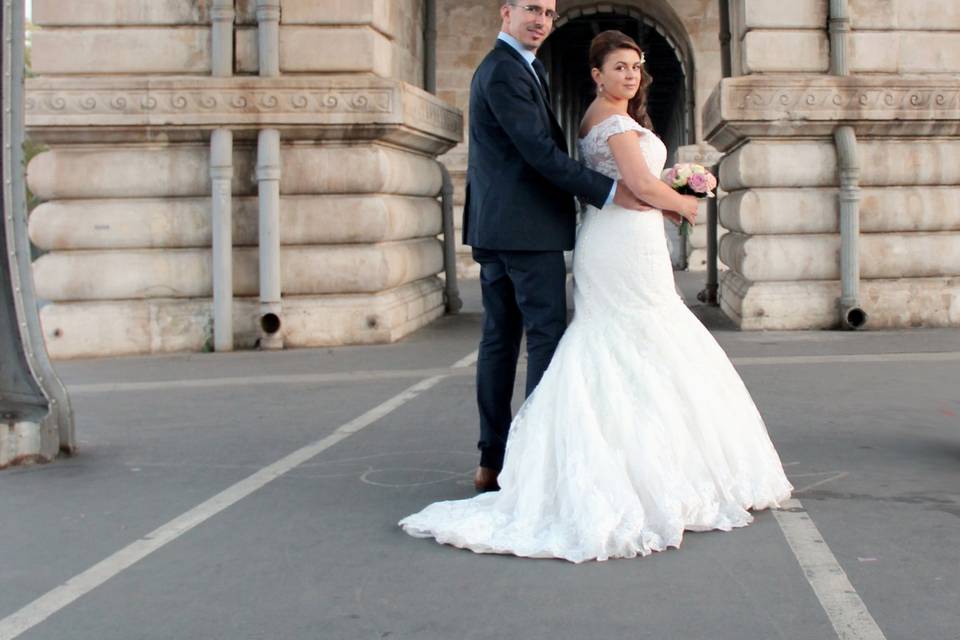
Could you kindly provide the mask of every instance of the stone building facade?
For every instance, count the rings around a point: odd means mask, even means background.
[[[461,212],[467,150],[463,135],[471,72],[494,43],[500,0],[95,0],[74,3],[34,0],[33,78],[28,85],[29,134],[48,147],[28,167],[29,185],[44,202],[31,215],[31,238],[46,254],[34,264],[45,331],[53,357],[197,350],[210,343],[212,332],[211,134],[218,128],[232,133],[233,333],[240,347],[263,338],[258,301],[258,194],[264,180],[279,181],[283,345],[294,347],[392,341],[442,314],[440,222],[440,159],[453,175],[457,217]],[[863,310],[866,327],[960,326],[960,4],[955,0],[655,0],[559,0],[561,19],[540,55],[549,68],[556,110],[571,137],[590,93],[585,47],[596,31],[616,27],[635,37],[647,51],[654,124],[676,159],[720,160],[721,306],[743,329],[833,328],[852,306]],[[215,77],[215,24],[228,16],[233,46],[228,77]],[[278,74],[264,76],[259,54],[271,14],[278,17]],[[258,160],[258,134],[265,128],[278,131],[282,142],[278,174]],[[707,227],[699,224],[683,249],[691,268],[703,268]],[[476,275],[469,253],[459,246],[460,274]],[[436,15],[435,69],[429,68],[429,28]],[[421,89],[435,72],[436,96]]]

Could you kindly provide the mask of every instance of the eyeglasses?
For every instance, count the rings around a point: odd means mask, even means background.
[[[512,3],[508,3],[512,6],[523,9],[529,16],[539,18],[544,17],[551,21],[555,21],[559,19],[560,15],[556,11],[544,8],[538,5],[520,5]]]

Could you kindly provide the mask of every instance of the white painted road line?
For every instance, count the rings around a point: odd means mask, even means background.
[[[455,363],[452,367],[454,369],[464,369],[469,368],[476,364],[478,360],[478,355],[479,351],[477,350]]]
[[[79,396],[105,393],[200,389],[276,385],[312,385],[404,379],[419,379],[436,375],[449,376],[462,376],[471,374],[470,368],[476,364],[478,353],[474,352],[448,368],[375,370],[312,374],[245,376],[136,382],[116,382],[68,385],[69,393]],[[906,353],[810,356],[743,357],[730,359],[736,367],[787,365],[930,362],[960,362],[960,352],[943,352],[939,353]],[[518,374],[524,371],[525,363],[518,365]]]
[[[375,370],[342,372],[318,374],[297,374],[250,376],[241,376],[159,381],[98,383],[69,385],[70,394],[81,395],[121,392],[136,392],[187,389],[229,388],[236,387],[276,385],[310,385],[404,379],[421,379],[438,375],[448,375],[452,373],[448,368],[427,369]]]
[[[326,450],[384,417],[442,381],[452,373],[452,367],[446,373],[427,378],[360,416],[341,426],[328,436],[298,450],[230,487],[95,565],[0,621],[0,640],[12,640],[35,626],[136,563],[248,496]],[[464,362],[477,355],[472,354],[460,362]]]
[[[796,499],[790,499],[783,504],[780,510],[772,511],[792,551],[827,615],[840,640],[887,640],[850,582],[846,574],[800,501]]]
[[[799,356],[749,357],[730,358],[733,365],[742,366],[783,365],[792,364],[854,364],[863,363],[950,362],[960,361],[960,352],[938,352],[934,353],[901,353]]]

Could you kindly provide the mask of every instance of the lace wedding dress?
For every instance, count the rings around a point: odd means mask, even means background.
[[[599,210],[589,207],[579,233],[574,254],[575,315],[541,381],[511,423],[500,490],[465,500],[437,502],[399,522],[407,533],[478,552],[561,558],[574,562],[643,555],[680,545],[684,531],[727,530],[751,523],[750,509],[773,507],[790,496],[792,488],[749,393],[723,351],[676,293],[662,215],[658,211],[637,212],[611,205]],[[667,155],[661,140],[626,116],[612,116],[595,127],[580,141],[582,156],[589,167],[619,180],[619,171],[606,140],[613,135],[635,130],[651,173],[660,176]]]

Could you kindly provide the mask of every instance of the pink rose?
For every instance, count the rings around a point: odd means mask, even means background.
[[[687,184],[688,187],[697,193],[707,193],[710,189],[708,183],[707,175],[700,173],[695,173],[689,177]]]
[[[712,174],[708,173],[707,176],[708,187],[711,192],[716,189],[718,185],[717,178]]]

